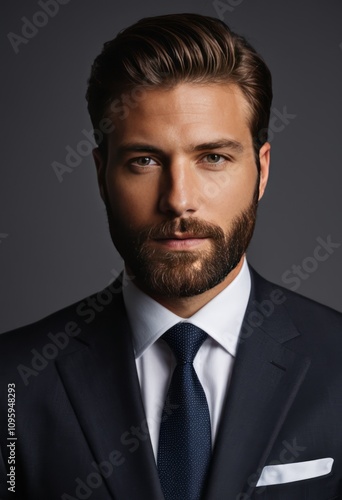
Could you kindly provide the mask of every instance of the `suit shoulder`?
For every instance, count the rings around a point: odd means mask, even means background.
[[[49,338],[59,332],[64,332],[71,336],[76,336],[76,333],[100,319],[111,311],[117,306],[122,307],[122,283],[119,278],[107,287],[78,301],[27,325],[11,330],[0,335],[0,353],[12,351],[17,349],[26,348],[30,345],[38,346],[42,343],[45,344]]]
[[[330,307],[317,302],[314,300],[287,289],[281,285],[275,284],[263,278],[252,269],[252,282],[256,290],[256,294],[260,297],[269,297],[276,292],[281,298],[281,302],[287,313],[300,332],[311,332],[312,337],[316,332],[323,333],[331,338],[335,336],[337,342],[342,342],[342,313]]]

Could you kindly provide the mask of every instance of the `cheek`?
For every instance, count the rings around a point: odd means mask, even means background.
[[[222,172],[218,177],[215,183],[211,183],[207,184],[206,195],[207,202],[217,213],[222,215],[227,221],[227,217],[232,218],[237,214],[249,206],[253,198],[257,181],[257,171],[256,170],[246,175],[231,176],[226,172]]]
[[[146,187],[142,186],[137,183],[120,179],[112,178],[107,181],[107,189],[113,218],[127,225],[134,226],[140,226],[150,222],[149,219],[153,210],[153,197],[151,192]]]

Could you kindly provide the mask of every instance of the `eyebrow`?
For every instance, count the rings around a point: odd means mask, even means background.
[[[131,152],[140,152],[140,153],[144,152],[157,154],[162,155],[163,153],[164,152],[160,149],[151,145],[141,143],[128,143],[122,145],[117,148],[117,155],[120,159],[124,154]]]
[[[225,149],[230,149],[238,153],[242,153],[244,149],[243,145],[239,142],[234,140],[228,139],[220,139],[222,140],[208,142],[189,146],[189,152],[210,150]],[[159,148],[148,144],[140,143],[127,143],[118,147],[117,152],[117,156],[121,157],[125,154],[131,152],[137,152],[141,153],[143,152],[156,154],[164,156],[165,152]]]
[[[229,149],[233,150],[238,153],[242,153],[244,150],[243,146],[240,142],[233,140],[224,139],[216,141],[212,142],[209,142],[197,145],[192,148],[190,148],[194,151],[210,150],[221,149]]]

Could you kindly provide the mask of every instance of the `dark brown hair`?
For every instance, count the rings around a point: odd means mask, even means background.
[[[102,120],[110,108],[112,102],[123,92],[129,92],[136,88],[171,87],[181,82],[202,83],[233,83],[238,85],[250,106],[250,128],[253,139],[257,163],[259,149],[266,141],[272,95],[272,85],[270,72],[264,61],[244,38],[232,32],[225,23],[215,18],[194,14],[173,14],[141,19],[135,24],[122,31],[112,40],[104,44],[103,50],[93,63],[86,96],[90,115],[94,129],[98,130]],[[106,155],[106,136],[97,142],[102,152]]]

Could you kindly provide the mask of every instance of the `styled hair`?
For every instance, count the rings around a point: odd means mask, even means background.
[[[249,126],[252,135],[257,162],[260,147],[267,141],[267,134],[272,98],[272,83],[270,71],[261,57],[243,37],[232,32],[227,25],[218,19],[197,14],[172,14],[145,18],[120,32],[114,39],[105,43],[102,51],[93,63],[86,96],[89,112],[94,129],[99,129],[101,120],[108,114],[111,104],[123,93],[131,92],[136,88],[172,87],[179,83],[220,83],[235,84],[239,87],[250,106]],[[107,141],[105,134],[94,134],[101,151],[106,156]]]

